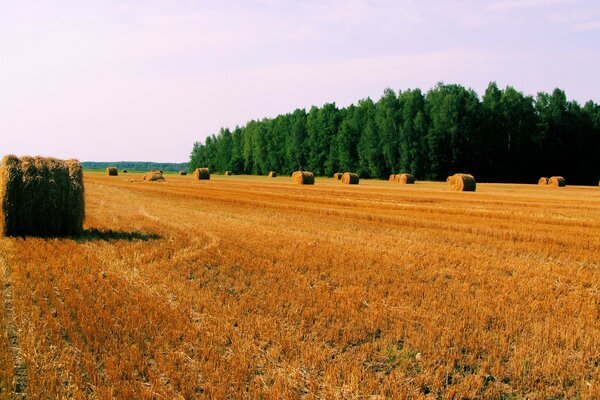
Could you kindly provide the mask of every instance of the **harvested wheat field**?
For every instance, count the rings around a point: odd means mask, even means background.
[[[214,177],[206,183],[173,174],[165,184],[152,185],[97,173],[84,173],[86,216],[84,236],[77,238],[0,238],[0,281],[4,300],[0,317],[0,397],[10,397],[10,392],[24,393],[30,398],[132,398],[141,399],[242,398],[371,399],[390,398],[597,398],[600,394],[600,193],[597,187],[571,186],[552,192],[536,185],[477,184],[477,192],[454,192],[444,183],[420,182],[416,185],[392,186],[386,181],[364,180],[353,188],[325,178],[308,187],[264,177]]]

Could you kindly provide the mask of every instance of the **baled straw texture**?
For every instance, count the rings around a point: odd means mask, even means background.
[[[558,187],[564,187],[566,186],[566,182],[564,178],[561,176],[553,176],[548,180],[548,184],[549,186]]]
[[[208,168],[196,168],[194,171],[194,176],[199,180],[210,180],[210,173]]]
[[[106,170],[108,176],[118,176],[118,171],[116,167],[107,167]]]
[[[34,157],[23,157],[19,159],[13,155],[9,155],[3,158],[0,168],[0,236],[25,236],[29,235],[43,237],[54,236],[77,235],[83,231],[84,211],[84,196],[83,173],[80,163],[76,160],[69,160],[65,161],[52,158]]]
[[[333,174],[333,179],[336,180],[341,180],[343,174],[340,172],[338,172]]]
[[[277,173],[275,171],[271,171],[268,173],[268,177],[272,178],[277,177]]]
[[[179,170],[179,175],[183,175],[181,176],[187,175],[187,171],[183,170],[181,170],[180,172]]]
[[[412,174],[404,173],[400,173],[402,174],[398,174],[395,176],[395,180],[397,183],[404,184],[413,184],[415,183],[415,179],[413,175]]]
[[[458,191],[476,191],[476,182],[474,177],[469,174],[458,173],[449,177],[448,182],[451,190]]]
[[[143,180],[149,182],[166,182],[166,180],[161,172],[157,170],[147,172],[143,177]]]
[[[359,184],[359,175],[354,173],[348,172],[346,172],[342,174],[341,183],[346,184]]]
[[[231,176],[232,174],[232,172],[230,171],[225,171],[224,174],[226,176]]]
[[[548,180],[550,180],[546,177],[541,177],[538,181],[538,185],[546,185],[548,184]]]
[[[306,171],[295,171],[292,175],[292,180],[294,183],[306,185],[310,185],[314,184],[315,180],[314,174],[312,172]]]
[[[389,177],[389,181],[396,181],[396,174],[391,174]]]

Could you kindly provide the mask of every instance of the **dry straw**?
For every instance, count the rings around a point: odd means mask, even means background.
[[[180,170],[179,173],[179,175],[183,175],[181,176],[187,175],[187,171],[183,170]]]
[[[538,181],[538,185],[547,185],[548,183],[548,178],[546,177],[541,177]]]
[[[561,176],[553,176],[548,180],[548,184],[549,186],[558,187],[564,187],[566,186],[566,182],[564,178]]]
[[[226,176],[231,176],[232,174],[232,172],[230,171],[225,171],[224,174]]]
[[[340,172],[338,172],[333,174],[333,179],[336,180],[341,180],[343,174]]]
[[[143,180],[149,182],[166,182],[166,180],[160,170],[154,170],[148,172],[143,176]]]
[[[268,177],[273,178],[277,177],[277,173],[275,171],[271,171],[268,173]]]
[[[402,184],[413,184],[415,183],[415,179],[413,175],[411,174],[406,173],[403,173],[395,175],[395,182]]]
[[[32,157],[25,157],[19,158],[13,155],[8,155],[3,158],[0,168],[0,236],[25,236],[29,235],[42,237],[53,236],[76,235],[81,233],[83,229],[84,211],[84,196],[83,173],[80,163],[76,160],[69,160],[65,161],[52,158]]]
[[[396,181],[396,176],[395,174],[391,174],[389,177],[389,181]]]
[[[344,184],[359,184],[359,175],[354,173],[349,172],[345,172],[342,176],[341,181]]]
[[[314,184],[315,180],[314,174],[312,172],[306,171],[295,171],[292,175],[292,180],[294,183],[306,185],[310,185]]]
[[[118,171],[116,167],[107,167],[106,170],[107,175],[110,176],[118,176]]]
[[[476,183],[475,179],[472,175],[468,174],[458,173],[448,177],[447,181],[449,184],[451,190],[458,191],[476,191]]]
[[[208,168],[196,168],[194,171],[194,176],[199,180],[210,180],[210,173]]]

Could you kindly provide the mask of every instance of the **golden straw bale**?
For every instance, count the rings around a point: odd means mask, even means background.
[[[148,171],[143,177],[143,180],[149,182],[166,182],[166,180],[163,175],[159,170]]]
[[[538,181],[538,185],[547,185],[548,183],[548,178],[546,177],[541,177]]]
[[[566,186],[566,182],[564,178],[561,176],[553,176],[548,180],[548,184],[549,186],[558,187],[564,187]]]
[[[231,176],[232,174],[232,172],[230,171],[225,171],[224,174],[226,176]]]
[[[292,180],[294,183],[306,185],[310,185],[314,184],[315,180],[314,174],[312,172],[306,171],[295,171],[292,175]]]
[[[277,177],[277,173],[275,171],[271,171],[268,173],[268,177],[272,178]]]
[[[78,235],[83,231],[84,211],[84,196],[83,173],[80,163],[76,160],[60,160],[52,158],[34,157],[23,157],[19,158],[13,155],[9,155],[3,158],[0,168],[0,236],[25,236],[29,235],[45,237],[50,236]]]
[[[341,180],[343,174],[340,172],[338,172],[333,174],[333,179],[336,180]]]
[[[108,176],[118,176],[118,172],[117,168],[113,166],[114,167],[108,167],[106,168],[106,172]]]
[[[358,174],[349,172],[345,172],[342,176],[341,181],[344,184],[359,184],[359,176]]]
[[[397,174],[395,177],[395,181],[401,184],[413,184],[415,183],[415,179],[413,175],[412,174],[404,173],[400,173],[402,174]]]
[[[476,183],[475,179],[472,175],[468,174],[457,173],[447,179],[451,190],[458,191],[476,191]]]
[[[187,175],[187,171],[183,170],[180,170],[179,172],[179,176],[180,175],[184,176]]]
[[[396,174],[391,174],[389,177],[389,181],[396,181]]]
[[[194,176],[199,180],[210,180],[210,173],[208,168],[196,168],[194,171]]]

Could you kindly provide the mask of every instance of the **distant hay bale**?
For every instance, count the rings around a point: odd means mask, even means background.
[[[224,174],[226,176],[231,176],[232,174],[232,172],[230,171],[225,171]]]
[[[120,172],[124,173],[128,173],[128,170],[124,169]]]
[[[149,182],[166,182],[166,180],[163,175],[159,170],[148,171],[143,177],[143,180]]]
[[[273,178],[277,177],[277,173],[275,171],[271,171],[268,173],[268,177]]]
[[[116,167],[107,167],[106,170],[108,176],[118,176],[118,171]]]
[[[546,185],[548,184],[548,180],[550,180],[546,177],[541,177],[538,181],[538,185]]]
[[[341,180],[343,174],[340,172],[338,172],[333,174],[333,179],[336,180]]]
[[[162,170],[157,171],[161,174],[165,173],[162,171],[164,170]]]
[[[447,179],[451,190],[458,191],[476,191],[476,183],[475,179],[471,174],[467,174],[458,173],[451,176]]]
[[[341,183],[346,184],[359,184],[359,175],[355,173],[347,172],[346,172],[342,174]]]
[[[396,181],[396,174],[391,174],[389,177],[389,181]]]
[[[208,168],[196,168],[194,171],[194,176],[199,180],[210,180],[210,173]]]
[[[415,179],[413,175],[412,174],[404,173],[400,173],[402,174],[397,174],[395,177],[395,182],[402,184],[413,184],[415,183]]]
[[[180,170],[179,172],[179,176],[180,175],[184,176],[187,175],[187,171],[183,170]]]
[[[292,175],[292,180],[294,183],[306,185],[313,185],[315,181],[315,178],[313,173],[308,171],[295,171]]]
[[[74,235],[80,234],[83,230],[84,212],[84,194],[83,171],[78,160],[60,160],[52,158],[34,157],[23,157],[19,158],[13,155],[8,155],[3,158],[0,168],[0,236],[41,236],[39,237]]]
[[[558,187],[564,187],[566,186],[566,182],[564,178],[561,176],[553,176],[548,180],[548,184],[549,186]]]

